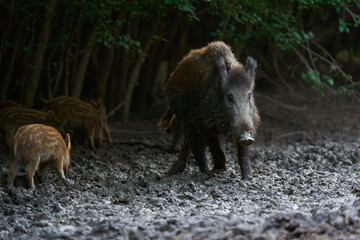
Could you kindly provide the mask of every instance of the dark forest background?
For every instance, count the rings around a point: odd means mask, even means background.
[[[178,62],[189,50],[205,46],[209,42],[220,39],[230,45],[238,58],[242,63],[248,54],[258,60],[257,81],[258,88],[282,88],[293,93],[294,97],[302,99],[297,89],[314,89],[320,97],[328,94],[349,95],[359,99],[360,81],[360,30],[360,2],[356,0],[341,1],[309,0],[298,1],[230,0],[144,0],[140,1],[102,0],[6,0],[0,2],[1,13],[0,40],[0,97],[17,101],[29,106],[41,106],[40,98],[51,98],[61,95],[69,95],[84,99],[102,97],[108,110],[118,109],[115,117],[124,121],[128,121],[131,111],[139,111],[163,103],[161,89]]]

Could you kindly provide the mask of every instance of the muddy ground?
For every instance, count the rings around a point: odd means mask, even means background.
[[[71,153],[70,178],[61,181],[54,171],[50,173],[49,180],[41,184],[39,177],[35,178],[36,190],[26,189],[24,171],[15,179],[15,187],[6,187],[5,182],[8,167],[7,162],[8,158],[3,148],[0,149],[0,239],[290,239],[294,238],[311,239],[360,239],[360,112],[359,103],[353,100],[328,98],[312,101],[310,96],[304,101],[294,100],[292,96],[282,97],[282,102],[300,107],[306,107],[306,111],[286,109],[260,96],[257,101],[262,117],[262,122],[256,141],[252,148],[251,159],[254,179],[247,181],[242,180],[232,145],[224,140],[224,146],[228,159],[226,172],[201,174],[192,159],[184,174],[168,177],[163,176],[176,159],[176,155],[166,152],[172,136],[156,129],[156,119],[133,121],[128,124],[113,122],[110,127],[114,141],[112,145],[106,143],[97,153],[81,145],[74,145]]]

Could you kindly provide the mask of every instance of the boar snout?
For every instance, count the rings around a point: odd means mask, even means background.
[[[250,132],[246,131],[244,131],[240,136],[239,141],[238,139],[239,144],[246,147],[250,145],[254,142],[254,138],[252,136]]]

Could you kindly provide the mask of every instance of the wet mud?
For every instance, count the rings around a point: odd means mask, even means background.
[[[241,180],[240,170],[232,144],[224,140],[223,146],[227,156],[227,171],[201,174],[192,158],[184,174],[166,177],[165,173],[176,159],[176,154],[167,151],[171,141],[171,135],[158,131],[155,120],[135,121],[125,124],[115,122],[109,126],[114,140],[112,145],[106,144],[96,152],[84,146],[74,144],[71,154],[72,159],[69,170],[69,178],[61,181],[55,171],[50,171],[48,180],[42,183],[39,176],[35,177],[36,190],[27,189],[24,169],[16,179],[13,187],[5,186],[8,166],[8,156],[3,148],[0,149],[0,239],[290,239],[294,238],[309,239],[360,239],[360,110],[356,101],[345,99],[341,101],[329,99],[326,104],[318,101],[307,105],[307,110],[302,112],[278,108],[265,101],[258,101],[263,121],[250,154],[253,175],[253,179],[246,181]]]

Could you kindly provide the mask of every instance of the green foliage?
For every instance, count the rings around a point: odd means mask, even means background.
[[[218,28],[211,34],[215,38],[222,39],[235,45],[246,44],[247,49],[251,51],[256,51],[258,47],[256,44],[260,41],[266,41],[270,43],[271,48],[280,48],[282,51],[294,53],[294,49],[302,49],[307,48],[308,52],[311,51],[309,41],[316,41],[315,35],[312,29],[319,23],[328,21],[330,16],[338,20],[338,32],[349,34],[354,28],[360,25],[359,15],[360,0],[302,0],[292,1],[288,0],[282,1],[250,0],[234,0],[232,1],[208,0],[211,10],[210,12],[220,18]],[[300,74],[301,78],[315,89],[321,92],[325,92],[325,88],[335,88],[335,83],[339,81],[348,86],[335,91],[338,92],[350,91],[355,86],[351,84],[352,80],[342,73],[340,77],[334,77],[340,68],[335,67],[336,62],[329,68],[329,72],[320,72],[313,64],[320,64],[328,56],[320,58],[315,55],[308,56],[307,52],[304,52],[305,57],[300,59],[308,69]],[[351,9],[356,9],[354,13]],[[333,61],[329,59],[325,61]]]
[[[180,11],[181,12],[187,13],[187,17],[188,16],[190,21],[195,20],[199,21],[199,19],[196,15],[195,11],[196,9],[194,5],[193,4],[197,1],[193,1],[187,0],[188,1],[180,0],[163,0],[163,4],[164,3],[166,7],[174,7]]]
[[[313,89],[320,91],[322,94],[324,91],[324,86],[322,81],[321,80],[321,76],[319,72],[311,69],[307,71],[302,73],[301,76],[304,82],[305,82],[310,85]]]
[[[350,29],[349,28],[350,24],[345,22],[344,21],[344,20],[340,18],[339,21],[339,30],[341,33],[346,32],[346,33],[350,33]]]
[[[211,28],[204,39],[222,39],[236,48],[241,45],[249,52],[260,54],[259,43],[267,47],[269,52],[282,52],[292,56],[298,57],[299,53],[305,57],[297,59],[304,64],[295,73],[305,82],[322,93],[330,87],[340,94],[359,90],[359,84],[340,70],[336,62],[328,62],[333,60],[317,48],[321,54],[311,52],[310,43],[317,40],[317,24],[326,24],[331,21],[340,34],[349,35],[360,25],[359,0],[285,0],[279,1],[257,0],[147,0],[140,1],[118,0],[61,0],[54,17],[59,25],[55,30],[57,35],[47,46],[56,50],[56,47],[65,45],[79,15],[82,27],[81,33],[89,34],[93,33],[95,40],[93,44],[109,47],[123,48],[135,54],[142,54],[142,49],[145,41],[143,36],[148,36],[143,32],[151,32],[151,26],[156,26],[162,29],[161,33],[155,31],[150,37],[157,41],[168,41],[164,35],[172,29],[174,22],[181,22],[180,27],[193,24],[207,27],[209,18],[212,22]],[[15,6],[7,5],[8,10],[12,10],[16,20],[16,24],[20,25],[31,38],[37,38],[35,25],[43,20],[44,9],[48,7],[50,1],[44,0],[29,0],[27,1],[15,1]],[[31,41],[23,44],[21,51],[25,53],[31,52],[34,46]],[[8,42],[6,47],[10,49],[14,48],[14,43]],[[317,66],[324,63],[324,55],[327,67],[323,68]],[[291,66],[287,66],[283,69],[290,70]]]

